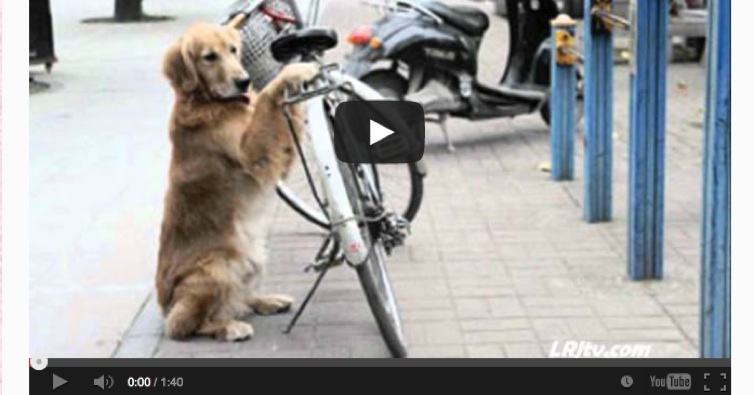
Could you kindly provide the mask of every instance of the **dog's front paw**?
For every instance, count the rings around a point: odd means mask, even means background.
[[[223,340],[230,342],[242,341],[250,339],[254,333],[253,327],[248,323],[241,321],[230,321],[224,329],[225,335]]]
[[[297,86],[305,82],[313,79],[319,72],[319,67],[313,63],[293,63],[285,66],[281,73],[282,77],[286,83],[293,86]]]

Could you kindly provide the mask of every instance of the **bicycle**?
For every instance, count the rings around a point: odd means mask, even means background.
[[[313,263],[307,267],[320,273],[286,330],[290,332],[329,269],[343,261],[355,269],[382,336],[393,357],[405,357],[407,353],[398,307],[385,263],[386,258],[394,248],[401,246],[409,233],[409,220],[404,216],[407,212],[413,219],[421,199],[421,177],[416,174],[419,165],[408,166],[412,182],[412,192],[406,209],[399,214],[390,208],[380,181],[382,168],[374,165],[342,163],[336,158],[333,143],[333,117],[338,104],[348,100],[385,100],[382,95],[358,80],[341,72],[337,64],[325,64],[322,60],[324,52],[337,44],[337,36],[331,29],[308,27],[302,22],[294,1],[290,0],[241,1],[225,22],[241,29],[244,36],[244,63],[256,87],[263,86],[275,76],[281,65],[295,59],[318,64],[319,74],[295,92],[287,92],[285,106],[301,103],[306,104],[309,147],[297,138],[290,123],[295,148],[301,159],[301,167],[312,196],[308,202],[281,182],[279,192],[285,201],[308,219],[329,230],[329,234],[316,255]],[[307,25],[312,25],[318,18],[319,1],[314,0],[314,17],[310,11]],[[418,202],[415,188],[419,188]]]
[[[310,0],[308,14],[305,22],[299,13],[294,0],[265,1],[261,0],[238,0],[228,14],[232,16],[242,12],[250,16],[242,29],[245,47],[243,59],[248,71],[254,71],[252,78],[254,86],[261,87],[271,80],[280,69],[280,64],[271,57],[269,51],[269,44],[286,29],[298,30],[308,26],[316,26],[319,22],[320,0]],[[381,188],[383,194],[391,200],[405,219],[410,222],[414,220],[421,206],[423,195],[423,180],[427,174],[427,168],[423,161],[398,165],[386,164],[378,164],[375,171],[380,172]],[[307,190],[309,186],[302,169],[298,168],[293,171],[286,180],[277,184],[277,195],[293,210],[310,222],[323,229],[329,229],[328,219],[321,211],[313,197]],[[312,156],[314,151],[309,141],[305,141],[303,146],[306,154]]]

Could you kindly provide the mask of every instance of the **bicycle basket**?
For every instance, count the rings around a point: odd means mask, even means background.
[[[245,24],[238,29],[242,36],[243,43],[242,48],[242,63],[250,77],[254,90],[261,90],[281,71],[282,65],[273,58],[270,49],[270,45],[276,38],[285,33],[301,26],[301,19],[294,0],[241,0],[232,5],[228,13],[229,20],[240,12],[247,12],[249,16]]]

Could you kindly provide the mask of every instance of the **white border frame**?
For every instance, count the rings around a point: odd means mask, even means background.
[[[754,366],[754,336],[754,320],[748,307],[754,298],[754,289],[751,285],[751,281],[754,277],[753,252],[750,246],[754,220],[754,208],[751,203],[754,199],[754,186],[750,183],[752,169],[754,169],[754,155],[749,154],[754,147],[754,136],[751,132],[754,122],[754,114],[751,110],[752,93],[754,88],[754,75],[749,71],[754,70],[754,57],[751,51],[750,41],[746,39],[754,10],[754,2],[740,1],[732,1],[732,63],[733,83],[737,86],[731,90],[735,98],[732,102],[732,141],[736,148],[732,149],[732,194],[731,199],[732,207],[735,211],[732,216],[732,254],[731,258],[732,282],[732,310],[731,314],[732,336],[732,358],[731,389],[735,388],[738,394],[754,393],[754,381],[749,377]],[[739,37],[738,42],[733,37]]]
[[[29,3],[7,0],[2,2],[2,52],[3,56],[2,79],[3,106],[2,111],[3,210],[2,221],[3,225],[2,262],[3,277],[2,335],[3,347],[2,386],[5,394],[23,394],[29,392],[29,373],[28,362],[29,354],[29,229],[28,225],[29,201],[28,171],[29,119],[29,105],[28,88],[22,85],[28,78],[29,67],[27,62],[29,35]]]

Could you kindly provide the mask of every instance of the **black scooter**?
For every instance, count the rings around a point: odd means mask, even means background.
[[[550,50],[550,21],[560,13],[554,0],[506,0],[510,33],[508,61],[500,83],[496,85],[487,85],[477,80],[478,53],[483,36],[489,26],[488,14],[473,7],[448,5],[432,0],[395,0],[387,3],[372,4],[382,9],[385,15],[372,25],[358,28],[349,34],[348,41],[355,46],[347,59],[345,70],[390,98],[414,101],[423,105],[427,120],[440,123],[450,151],[454,150],[445,123],[449,116],[475,120],[517,116],[538,111],[549,125]]]

